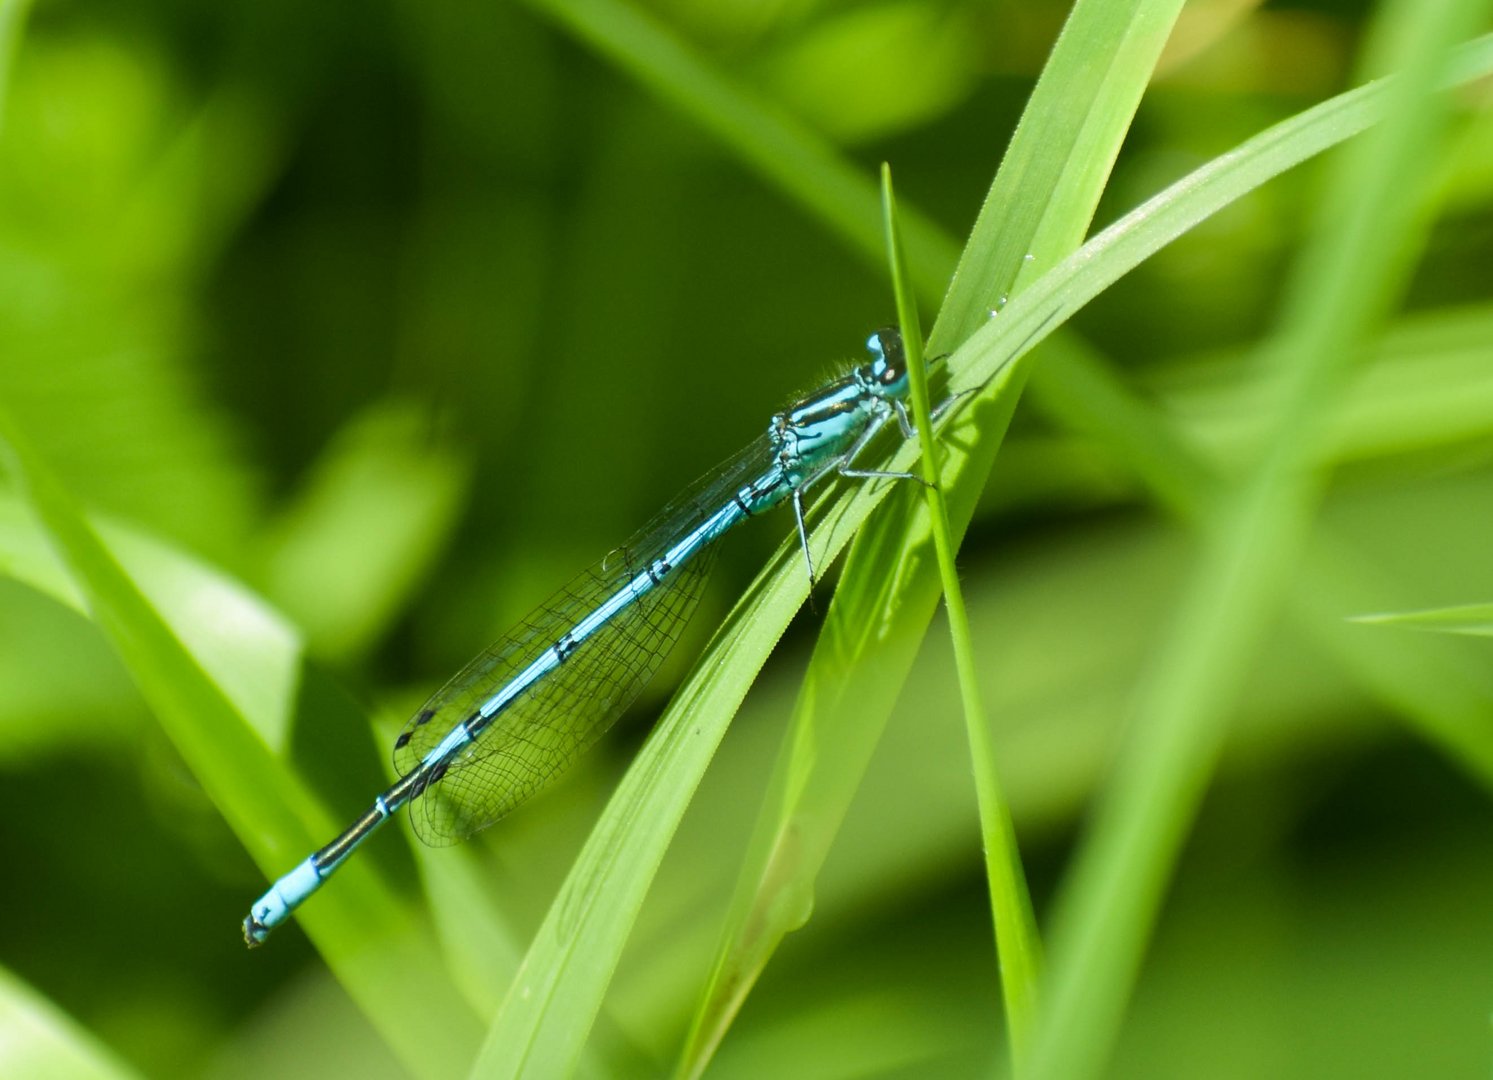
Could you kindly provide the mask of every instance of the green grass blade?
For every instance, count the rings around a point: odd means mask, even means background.
[[[572,1060],[596,1009],[659,859],[737,702],[804,595],[800,556],[786,545],[734,611],[621,784],[550,910],[479,1056],[478,1074],[511,1075],[521,1068],[559,1067]],[[1109,284],[1186,230],[1271,178],[1371,125],[1383,111],[1384,86],[1373,86],[1342,96],[1272,129],[1179,182],[1109,228],[1035,282],[948,359],[949,374],[962,385],[983,385]],[[821,524],[812,538],[817,564],[825,565],[888,492],[869,486],[825,499],[815,511]],[[1454,76],[1463,81],[1493,71],[1493,39],[1484,39],[1458,56]],[[860,633],[896,633],[895,628],[843,620],[846,649]],[[998,392],[972,408],[979,424],[1005,407]],[[916,462],[915,448],[904,446],[888,466],[904,470]],[[958,445],[952,445],[947,471],[962,460]],[[883,692],[895,693],[900,675],[880,684]],[[862,673],[862,682],[876,682],[882,675],[873,669]]]
[[[1180,0],[1113,2],[1109,0],[1080,0],[1075,5],[1017,127],[977,219],[932,332],[929,347],[934,354],[954,348],[1028,282],[1074,250],[1083,239],[1129,125],[1182,6]]]
[[[1348,671],[1428,743],[1436,747],[1493,795],[1493,727],[1488,724],[1488,701],[1493,698],[1493,672],[1479,651],[1447,648],[1455,642],[1438,635],[1387,634],[1377,627],[1357,625],[1346,616],[1363,609],[1366,596],[1382,600],[1390,590],[1399,595],[1414,595],[1414,588],[1395,584],[1382,566],[1369,561],[1351,547],[1318,532],[1301,577],[1315,587],[1292,591],[1292,609]]]
[[[979,388],[1004,369],[1010,354],[1007,337],[1045,338],[1054,323],[1065,319],[1162,247],[1268,180],[1368,129],[1383,118],[1395,82],[1387,77],[1345,93],[1272,127],[1198,169],[1105,228],[1014,300],[998,319],[990,320],[950,357],[949,368],[955,389]],[[1453,87],[1493,74],[1493,35],[1480,37],[1457,50],[1442,66],[1440,86]]]
[[[0,0],[0,129],[4,126],[6,101],[11,67],[21,39],[26,14],[30,0]]]
[[[10,419],[0,412],[0,451],[92,616],[120,656],[170,738],[256,860],[269,874],[283,871],[329,837],[335,824],[271,750],[223,685],[208,675],[52,476]],[[419,1075],[444,1076],[467,1059],[476,1034],[472,1013],[454,992],[425,931],[367,861],[347,866],[336,884],[305,909],[299,920],[349,992],[412,1071]],[[237,934],[236,918],[225,921],[224,934]]]
[[[731,716],[808,590],[797,544],[785,544],[734,609],[634,761],[589,838],[545,918],[472,1071],[479,1076],[564,1075],[573,1066],[652,877]],[[816,565],[828,565],[885,493],[867,488],[814,513],[821,523],[810,539]]]
[[[940,455],[934,430],[917,307],[903,262],[890,166],[882,164],[886,236],[893,284],[910,377],[914,416],[921,447],[925,495],[949,623],[977,793],[982,839],[1011,1054],[1018,1075],[1022,1070],[1035,1023],[1040,955],[1040,942],[1008,803],[1001,787],[987,711],[981,694],[968,616],[956,568],[951,530],[939,482]]]
[[[1104,455],[1122,454],[1126,468],[1147,481],[1173,510],[1190,501],[1181,488],[1211,488],[1203,458],[1226,471],[1249,462],[1263,440],[1277,383],[1242,364],[1233,351],[1202,364],[1195,358],[1173,365],[1163,365],[1143,377],[1140,396],[1130,390],[1093,350],[1068,337],[1045,346],[1047,357],[1033,381],[1033,400],[1055,421],[1104,445]],[[1493,370],[1487,362],[1487,342],[1493,339],[1493,307],[1478,305],[1421,312],[1398,321],[1373,345],[1373,354],[1355,375],[1321,448],[1321,463],[1337,465],[1399,456],[1484,440],[1493,434]],[[1069,370],[1068,392],[1060,398],[1046,393],[1046,375],[1059,368]],[[1145,395],[1164,399],[1161,409],[1146,405]]]
[[[939,581],[927,548],[932,529],[925,506],[911,493],[898,493],[892,506],[856,539],[801,694],[791,737],[780,759],[727,922],[723,945],[684,1052],[684,1072],[698,1074],[784,934],[798,927],[811,901],[815,879],[936,608]],[[978,326],[994,327],[989,311],[1082,240],[1109,169],[1180,4],[1083,4],[1076,6],[1034,92],[992,186],[933,329],[930,351],[951,351]],[[963,537],[1026,375],[1015,370],[989,391],[990,402],[957,418],[946,442],[953,449],[943,471],[956,536]],[[1040,326],[1000,326],[1016,342]]]
[[[1403,627],[1412,629],[1478,636],[1493,636],[1493,604],[1483,603],[1414,611],[1370,614],[1355,617],[1354,621],[1362,624]]]
[[[6,969],[0,966],[0,1059],[8,1076],[76,1080],[127,1080],[139,1075],[52,1004]]]
[[[685,1060],[698,1062],[709,1043],[700,1032],[713,1031],[716,1040],[783,933],[793,929],[811,904],[812,865],[828,847],[828,837],[854,789],[854,777],[869,756],[869,745],[850,746],[856,736],[872,738],[905,674],[891,659],[899,649],[910,658],[922,634],[889,626],[883,616],[895,593],[905,615],[917,602],[902,588],[906,576],[927,560],[900,552],[902,537],[879,520],[859,535],[846,574],[850,578],[857,551],[864,549],[872,565],[897,569],[878,572],[869,591],[850,593],[843,582],[827,619],[823,648],[831,661],[811,672],[802,698],[819,708],[818,729],[798,728],[800,750],[786,749],[769,791],[775,806],[804,798],[804,770],[793,761],[835,761],[837,774],[826,781],[813,802],[805,798],[796,818],[779,832],[782,844],[758,835],[742,879],[753,892],[751,907],[734,909],[730,925],[755,928],[752,937],[718,959],[711,992],[697,1022]],[[1270,129],[1184,179],[1111,226],[1019,297],[950,358],[949,368],[959,387],[978,387],[992,380],[1011,354],[1010,342],[1032,342],[1156,250],[1234,200],[1282,172],[1365,129],[1382,115],[1387,87],[1383,82],[1347,93]],[[1476,79],[1493,68],[1493,39],[1483,38],[1461,51],[1450,66],[1448,81]],[[948,442],[957,448],[968,444],[970,431],[1001,426],[1014,401],[1001,382],[992,412],[956,424]],[[847,669],[850,657],[864,655],[869,635],[880,648],[876,663],[863,666],[852,680],[825,674]],[[949,490],[955,518],[967,522],[974,503],[956,484]],[[956,449],[945,469],[944,478],[961,475],[969,461]],[[926,569],[927,616],[930,620],[936,584]],[[906,535],[926,539],[927,527],[920,519]],[[984,473],[989,461],[975,463]]]
[[[1324,205],[1317,243],[1308,249],[1291,290],[1281,335],[1267,357],[1285,373],[1286,394],[1267,448],[1257,466],[1209,522],[1204,551],[1171,638],[1141,696],[1134,730],[1094,829],[1075,863],[1069,900],[1054,928],[1052,967],[1032,1075],[1081,1078],[1102,1071],[1173,861],[1212,769],[1222,737],[1224,716],[1263,635],[1305,536],[1324,479],[1309,466],[1349,358],[1408,274],[1415,228],[1414,197],[1430,179],[1445,106],[1433,96],[1447,48],[1474,25],[1472,5],[1447,3],[1428,13],[1423,5],[1394,6],[1381,29],[1386,38],[1405,43],[1405,73],[1391,89],[1384,126],[1341,158]]]
[[[259,738],[278,753],[288,752],[303,658],[303,644],[298,631],[243,586],[205,566],[175,546],[109,519],[90,516],[88,520],[103,542],[209,679],[218,685]],[[87,617],[92,617],[87,602],[22,501],[12,493],[0,493],[0,572]]]
[[[302,628],[316,656],[343,661],[363,655],[385,634],[448,542],[466,494],[470,464],[433,434],[438,424],[428,408],[409,401],[386,400],[375,403],[343,427],[311,470],[300,491],[271,527],[266,544],[266,587],[272,600]]]
[[[1119,142],[1096,139],[1095,132],[1126,123],[1179,4],[1087,4],[1070,19],[1062,44],[1045,71],[1022,120],[1026,132],[1007,149],[1007,163],[985,201],[976,234],[991,238],[988,246],[967,245],[951,291],[948,278],[959,257],[959,246],[915,213],[902,211],[911,275],[921,299],[932,304],[948,293],[933,345],[945,352],[960,336],[942,333],[949,312],[983,318],[988,308],[1013,291],[1018,275],[1029,275],[1066,248],[1056,242],[1079,216],[1086,222]],[[645,14],[613,0],[529,0],[535,10],[550,17],[715,136],[742,161],[795,200],[870,262],[879,262],[882,252],[873,186],[865,174],[800,125],[721,74]],[[1013,176],[1052,184],[1052,196],[1038,216],[1013,213]],[[1068,367],[1043,377],[1051,394],[1063,398],[1083,390],[1067,386]],[[1090,131],[1082,146],[1073,147],[1080,126]]]
[[[1392,584],[1386,568],[1372,564],[1328,528],[1317,529],[1301,579],[1312,586],[1292,592],[1292,614],[1353,678],[1481,784],[1493,791],[1493,734],[1486,722],[1486,702],[1493,693],[1493,680],[1484,666],[1463,661],[1421,638],[1365,633],[1343,620],[1372,602],[1382,603]],[[1047,343],[1042,373],[1057,365],[1069,366],[1068,385],[1081,392],[1044,400],[1068,428],[1099,441],[1109,455],[1125,463],[1166,509],[1191,526],[1201,525],[1212,508],[1217,472],[1171,424],[1174,402],[1161,409],[1137,399],[1103,363],[1072,337],[1055,338]],[[1432,431],[1422,419],[1442,400],[1453,415],[1469,396],[1463,368],[1484,368],[1480,337],[1475,356],[1462,357],[1461,327],[1475,328],[1479,321],[1458,319],[1447,358],[1456,373],[1434,392],[1404,393],[1400,379],[1369,379],[1401,389],[1383,402],[1370,399],[1338,416],[1369,412],[1385,415],[1397,401],[1406,413],[1389,426],[1401,433],[1413,429],[1420,439],[1437,441],[1444,434],[1458,439],[1488,419],[1468,418],[1466,425]],[[1419,376],[1440,360],[1415,332],[1391,336],[1413,352],[1405,374]],[[1359,440],[1347,435],[1324,445],[1340,453],[1355,453]],[[1398,591],[1413,599],[1413,592],[1402,586]]]

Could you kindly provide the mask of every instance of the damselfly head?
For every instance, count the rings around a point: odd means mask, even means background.
[[[876,331],[867,339],[867,349],[872,359],[869,366],[872,382],[889,396],[902,397],[907,391],[907,365],[901,336],[898,328],[890,327]]]

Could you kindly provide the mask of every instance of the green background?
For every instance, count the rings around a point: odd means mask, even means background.
[[[176,604],[210,626],[263,614],[189,581],[189,557],[257,593],[309,659],[283,686],[246,681],[245,694],[295,699],[300,769],[338,814],[355,812],[385,780],[379,757],[401,715],[577,569],[599,557],[696,476],[757,434],[775,409],[855,360],[866,333],[894,318],[885,269],[751,167],[723,140],[597,53],[550,4],[207,5],[40,0],[27,12],[0,2],[11,35],[0,117],[0,403],[120,551],[140,545]],[[1410,712],[1290,618],[1274,623],[1233,708],[1220,769],[1185,848],[1109,1068],[1120,1076],[1485,1076],[1493,1040],[1493,833],[1487,779],[1404,726]],[[91,620],[42,586],[45,547],[12,486],[0,501],[0,948],[7,1028],[47,998],[64,1045],[107,1075],[405,1075],[405,1068],[294,927],[251,955],[236,926],[265,882]],[[1075,429],[1038,383],[1019,408],[960,560],[1000,763],[1040,921],[1044,919],[1194,563],[1196,542],[1098,436]],[[819,881],[812,922],[786,941],[719,1051],[711,1076],[981,1075],[1001,1060],[999,988],[953,664],[938,620]],[[1366,347],[1330,422],[1322,459],[1335,469],[1320,519],[1364,560],[1363,613],[1493,598],[1493,119],[1486,82],[1459,91],[1425,204],[1429,217],[1401,305]],[[665,3],[646,10],[737,87],[839,148],[867,177],[890,160],[902,202],[963,238],[1067,12],[1061,3]],[[1067,325],[1220,472],[1250,461],[1278,394],[1250,355],[1275,329],[1288,272],[1314,227],[1326,170],[1312,161],[1224,210],[1120,280]],[[599,1071],[651,1074],[673,1061],[697,998],[819,621],[807,610],[792,626],[738,715],[664,865],[608,994]],[[1252,134],[1352,85],[1370,10],[1359,3],[1215,3],[1190,6],[1143,102],[1098,209],[1096,229]],[[484,888],[501,898],[522,951],[647,729],[729,608],[792,525],[781,513],[731,536],[693,628],[633,714],[562,784],[478,840]],[[1411,639],[1482,686],[1469,722],[1493,738],[1489,642],[1366,625],[1392,649]],[[370,858],[412,894],[415,864],[391,835]],[[1307,604],[1315,582],[1303,575],[1288,590]]]

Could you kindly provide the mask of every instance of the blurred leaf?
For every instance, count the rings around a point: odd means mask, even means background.
[[[135,749],[149,717],[120,663],[85,617],[14,581],[0,581],[0,742],[0,769],[18,773],[29,767],[43,769],[65,763],[69,755],[127,755]],[[6,540],[0,536],[0,564],[5,561]]]
[[[775,100],[784,102],[835,142],[853,142],[881,136],[943,114],[970,93],[976,77],[978,29],[972,22],[972,11],[904,0],[844,9],[816,22],[766,59],[765,69]]]
[[[1378,339],[1360,369],[1354,372],[1320,450],[1321,461],[1332,463],[1393,456],[1487,438],[1493,431],[1493,307],[1483,306],[1415,312],[1396,321]],[[1144,375],[1146,386],[1164,398],[1164,407],[1187,440],[1225,467],[1247,459],[1261,446],[1279,392],[1283,372],[1239,364],[1236,356],[1173,363]]]
[[[284,164],[281,137],[264,107],[246,87],[230,80],[212,89],[202,101],[184,113],[131,189],[121,215],[106,238],[112,246],[101,248],[99,257],[113,262],[124,261],[144,280],[159,276],[193,287],[200,275],[207,274],[266,195]]]
[[[1002,460],[1004,481],[983,493],[981,516],[1025,507],[1090,507],[1120,505],[1134,496],[1138,480],[1167,506],[1193,517],[1217,473],[1236,469],[1261,443],[1279,380],[1234,355],[1189,357],[1128,375],[1155,404],[1133,396],[1118,374],[1077,338],[1067,335],[1044,346],[1048,357],[1033,379],[1034,402],[1066,431],[1060,436],[1028,429],[1007,442]],[[1420,454],[1423,462],[1459,463],[1493,433],[1493,367],[1488,363],[1493,335],[1493,307],[1475,306],[1417,312],[1395,321],[1377,341],[1343,393],[1341,405],[1319,450],[1321,463],[1379,462],[1374,473],[1397,474],[1407,455]],[[1061,368],[1066,394],[1050,394],[1047,376]]]
[[[33,1080],[122,1080],[139,1075],[116,1057],[114,1053],[8,971],[0,967],[0,1071],[8,1076],[29,1078]]]
[[[279,873],[333,833],[334,821],[269,749],[232,697],[186,650],[163,614],[128,574],[6,415],[0,412],[0,450],[99,625],[119,653],[168,735],[257,861],[271,873]],[[438,964],[430,942],[368,860],[344,867],[336,883],[297,919],[406,1065],[420,1075],[444,1075],[465,1059],[472,1030],[470,1016]],[[192,592],[182,598],[188,602],[233,615],[233,594]]]
[[[234,208],[215,224],[218,236],[261,189],[250,177],[263,178],[255,126],[245,111],[209,107],[193,115],[160,58],[143,49],[128,51],[104,37],[48,35],[35,38],[18,59],[6,123],[0,130],[0,337],[7,361],[0,365],[0,394],[18,414],[25,414],[59,467],[86,498],[202,548],[224,553],[243,532],[256,497],[252,475],[240,458],[232,427],[220,411],[209,406],[188,361],[202,346],[190,307],[192,242],[204,242],[203,221],[182,209],[216,197]],[[183,154],[182,147],[210,130],[209,153]]]
[[[1326,1077],[1476,1076],[1487,1065],[1488,904],[1493,895],[1487,837],[1450,837],[1436,830],[1385,836],[1373,852],[1311,847],[1301,854],[1254,850],[1247,818],[1268,819],[1293,798],[1292,783],[1281,776],[1265,779],[1252,791],[1223,793],[1222,816],[1235,825],[1209,828],[1203,841],[1231,852],[1202,871],[1194,887],[1177,891],[1147,965],[1147,976],[1107,1076],[1138,1079],[1171,1076],[1314,1078]],[[1396,753],[1390,771],[1414,765]]]
[[[0,494],[0,572],[32,587],[81,614],[88,615],[86,604],[70,577],[49,546],[44,535],[27,512],[23,502],[11,493]]]
[[[273,998],[234,1028],[203,1074],[218,1080],[257,1080],[264,1077],[284,1077],[290,1080],[308,1080],[315,1077],[355,1077],[359,1080],[408,1080],[414,1073],[387,1052],[375,1029],[360,1015],[330,971],[312,968],[276,988]]]
[[[1448,51],[1476,25],[1474,4],[1449,1],[1424,12],[1412,3],[1390,3],[1379,16],[1374,57],[1393,56],[1404,70],[1390,85],[1384,125],[1334,159],[1330,189],[1319,204],[1317,228],[1290,281],[1279,335],[1261,359],[1287,372],[1271,435],[1257,462],[1221,499],[1204,524],[1203,548],[1169,634],[1139,695],[1135,724],[1091,829],[1077,855],[1051,936],[1052,964],[1032,1076],[1062,1078],[1097,1075],[1108,1059],[1176,857],[1213,770],[1231,709],[1285,591],[1326,480],[1311,467],[1325,418],[1333,409],[1350,360],[1408,278],[1423,226],[1414,213],[1445,128],[1446,94],[1437,94]]]
[[[1189,4],[1179,17],[1175,30],[1157,64],[1158,78],[1165,78],[1179,67],[1193,61],[1200,54],[1205,54],[1225,43],[1233,43],[1243,36],[1238,31],[1262,5],[1263,0],[1203,0],[1198,3]]]
[[[433,439],[431,415],[415,403],[385,402],[369,408],[340,432],[274,527],[269,541],[267,591],[306,633],[317,652],[340,660],[360,655],[379,639],[400,613],[448,542],[467,493],[467,464]]]
[[[168,544],[107,518],[90,522],[198,666],[221,687],[266,744],[282,753],[287,750],[302,659],[302,640],[293,626],[240,584]],[[0,571],[86,616],[92,616],[73,579],[48,542],[48,538],[14,496],[0,495]]]
[[[536,12],[555,20],[715,136],[753,168],[845,238],[878,267],[883,253],[878,232],[879,204],[875,187],[800,124],[723,75],[641,10],[619,0],[525,0]],[[956,250],[921,213],[908,208],[902,215],[910,271],[921,293],[942,291]]]
[[[824,1080],[891,1075],[901,1070],[922,1070],[924,1075],[949,1075],[939,1070],[949,1057],[951,1048],[969,1035],[946,1017],[933,1014],[927,1002],[915,995],[874,992],[847,994],[807,1003],[801,1011],[782,1017],[773,1025],[762,1025],[721,1054],[711,1067],[712,1080],[751,1080],[780,1072],[791,1061],[794,1074]]]
[[[1493,110],[1486,108],[1486,98],[1480,103],[1475,95],[1469,94],[1473,109],[1446,159],[1441,188],[1435,196],[1449,214],[1474,213],[1488,206],[1493,187]]]
[[[1493,604],[1472,604],[1453,607],[1408,612],[1365,615],[1355,617],[1353,621],[1371,625],[1401,626],[1413,629],[1479,636],[1493,636]]]
[[[21,38],[27,11],[30,5],[28,0],[0,0],[0,129],[3,129],[10,86],[11,71],[18,44]]]

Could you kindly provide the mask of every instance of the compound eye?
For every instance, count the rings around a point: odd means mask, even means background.
[[[885,328],[872,335],[868,342],[868,348],[874,358],[871,366],[878,381],[884,386],[890,387],[896,385],[904,378],[906,365],[900,333],[896,328]]]

